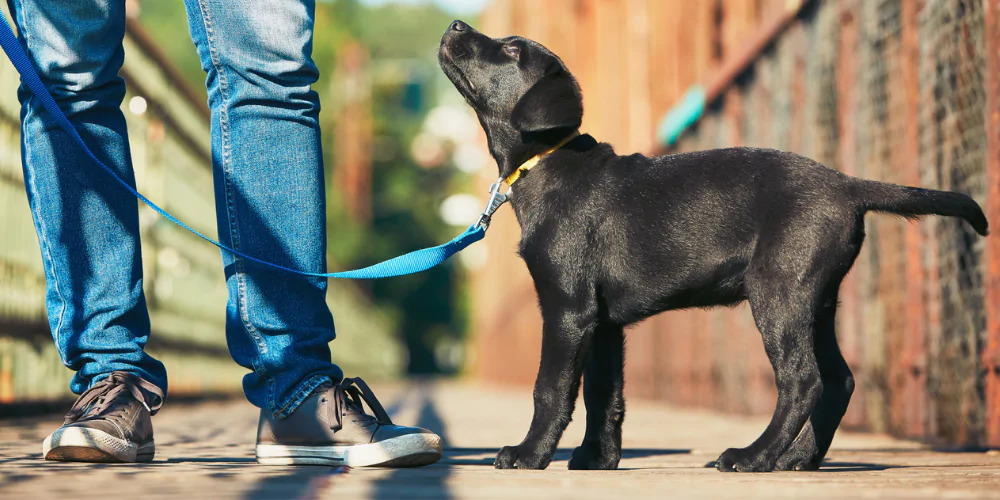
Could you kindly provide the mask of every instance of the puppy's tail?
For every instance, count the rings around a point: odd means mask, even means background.
[[[860,202],[860,206],[863,210],[890,213],[913,219],[923,215],[935,215],[959,217],[968,222],[978,234],[984,236],[988,235],[988,222],[980,206],[969,196],[959,193],[919,188],[859,179],[855,179],[850,186],[854,194],[854,198]]]

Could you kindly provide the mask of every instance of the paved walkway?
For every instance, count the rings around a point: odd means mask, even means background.
[[[935,453],[912,443],[852,432],[839,434],[823,471],[810,473],[724,474],[706,467],[725,447],[748,444],[764,427],[765,421],[675,408],[658,403],[630,401],[625,427],[625,456],[618,472],[571,472],[566,469],[569,453],[583,436],[583,419],[580,415],[568,430],[556,459],[546,471],[497,471],[492,468],[493,455],[501,445],[518,443],[531,417],[530,391],[470,385],[441,384],[403,387],[379,387],[380,396],[398,423],[423,425],[440,432],[446,441],[446,458],[427,468],[402,470],[265,467],[254,464],[253,451],[257,411],[247,403],[238,401],[166,406],[156,418],[157,457],[153,463],[140,465],[67,464],[39,460],[40,441],[62,421],[57,415],[31,421],[0,420],[0,498],[127,498],[161,496],[203,498],[637,498],[776,498],[1000,498],[1000,453]]]

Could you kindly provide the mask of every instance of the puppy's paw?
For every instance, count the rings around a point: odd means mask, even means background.
[[[778,459],[773,469],[781,471],[814,471],[818,470],[820,466],[819,462],[816,458],[814,453],[803,453],[793,449],[790,449]]]
[[[716,463],[716,467],[719,471],[726,472],[770,472],[774,469],[774,465],[773,461],[768,461],[758,453],[748,448],[739,449],[735,448],[730,448],[721,454]]]
[[[517,463],[519,454],[516,446],[504,446],[498,453],[495,460],[494,465],[496,469],[512,469],[517,468]]]
[[[816,446],[813,432],[811,426],[808,426],[793,443],[778,459],[775,465],[775,470],[786,471],[813,471],[818,470],[822,459]]]
[[[495,469],[545,469],[551,460],[551,457],[547,458],[540,457],[536,454],[529,453],[522,451],[520,446],[505,446],[498,453],[494,463]]]
[[[601,446],[595,443],[585,443],[574,450],[568,466],[569,470],[617,470],[620,459],[620,450],[608,450],[602,451]]]

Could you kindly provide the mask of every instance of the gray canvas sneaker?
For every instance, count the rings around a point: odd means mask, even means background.
[[[94,462],[144,462],[152,460],[155,450],[150,416],[161,407],[164,399],[162,391],[155,385],[135,375],[122,371],[115,371],[80,395],[65,418],[64,424],[45,439],[42,448],[42,456],[47,460]],[[151,407],[145,401],[152,401],[156,404]]]
[[[438,461],[442,455],[441,437],[425,429],[394,425],[370,388],[359,378],[349,378],[336,385],[322,385],[289,416],[283,419],[276,419],[267,411],[262,410],[259,422],[256,454],[258,463],[268,465],[290,465],[294,464],[398,467],[413,467],[427,465]],[[366,414],[362,402],[372,410],[374,416]]]

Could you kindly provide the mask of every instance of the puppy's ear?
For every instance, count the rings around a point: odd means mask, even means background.
[[[511,116],[511,124],[520,132],[538,132],[560,128],[579,128],[582,120],[582,98],[576,83],[572,76],[561,68],[545,76],[531,87],[515,106]]]

